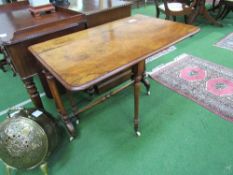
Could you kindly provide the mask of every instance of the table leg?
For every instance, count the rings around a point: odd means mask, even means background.
[[[79,114],[78,116],[79,111],[76,103],[73,97],[73,95],[71,91],[67,91],[67,94],[69,101],[70,102],[73,114],[73,118],[72,116],[73,119],[74,117],[76,124],[79,124]]]
[[[144,61],[139,62],[136,66],[135,64],[134,71],[134,129],[137,136],[139,136],[142,134],[139,131],[139,102],[140,88],[140,84],[142,80],[143,74],[145,69],[145,65]]]
[[[28,93],[29,94],[32,101],[36,108],[44,109],[42,108],[44,108],[39,94],[36,87],[32,77],[28,78],[22,80],[25,85],[26,88]]]
[[[41,70],[38,74],[38,75],[40,79],[41,84],[47,97],[49,98],[53,98],[50,90],[45,76],[42,72]],[[61,85],[56,81],[57,86],[60,94],[64,94],[66,92],[64,87]]]
[[[70,140],[72,140],[75,133],[75,129],[69,118],[64,106],[63,102],[62,101],[57,87],[55,79],[49,72],[45,71],[43,71],[46,77],[50,90],[55,102],[57,110],[65,124],[67,128],[68,132],[71,137],[70,136]]]

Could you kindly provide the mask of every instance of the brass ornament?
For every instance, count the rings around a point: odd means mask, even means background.
[[[9,167],[17,169],[31,169],[40,166],[42,167],[44,174],[48,174],[45,171],[46,161],[50,155],[57,145],[58,141],[58,129],[56,123],[52,117],[46,112],[41,110],[35,109],[27,109],[29,110],[21,109],[17,109],[9,112],[9,117],[0,123],[0,157],[5,164]]]

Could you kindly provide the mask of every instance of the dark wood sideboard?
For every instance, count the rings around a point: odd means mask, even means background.
[[[70,5],[66,7],[64,7],[69,9],[70,10],[76,11],[86,15],[88,26],[88,27],[92,27],[109,22],[126,17],[130,16],[131,14],[131,4],[133,3],[127,2],[123,2],[119,0],[83,0],[79,1],[73,0],[69,0],[70,4]]]
[[[114,0],[109,0],[107,4],[105,3],[101,4],[101,0],[99,1],[99,5],[96,0],[84,0],[79,2],[82,4],[77,4],[77,1],[70,1],[70,5],[65,7],[56,7],[56,13],[48,13],[36,18],[31,15],[28,9],[29,5],[27,1],[19,2],[0,6],[0,19],[1,23],[0,34],[0,44],[4,46],[12,60],[12,63],[17,73],[23,81],[33,103],[38,108],[43,108],[43,105],[33,79],[34,75],[39,75],[42,84],[47,96],[51,95],[46,81],[41,72],[41,66],[31,54],[28,50],[28,46],[64,35],[82,30],[88,27],[92,27],[98,25],[114,20],[130,16],[130,7],[131,3]]]

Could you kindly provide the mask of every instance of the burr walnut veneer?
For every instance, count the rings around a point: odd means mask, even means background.
[[[150,56],[167,47],[199,31],[199,28],[194,26],[157,19],[141,15],[134,16],[108,23],[92,28],[40,43],[29,47],[29,49],[37,59],[44,67],[48,83],[56,104],[58,111],[61,115],[71,135],[74,135],[74,129],[66,110],[64,106],[54,80],[58,80],[69,92],[80,91],[88,88],[125,70],[131,70],[133,75],[134,91],[134,104],[135,108],[134,113],[134,127],[137,134],[138,132],[139,98],[140,84],[142,79],[145,67],[145,59]],[[76,111],[76,115],[81,112]],[[106,98],[111,95],[110,93]]]

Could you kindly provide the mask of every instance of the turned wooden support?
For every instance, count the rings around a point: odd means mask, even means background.
[[[68,133],[71,135],[69,136],[74,136],[75,132],[75,129],[69,118],[63,103],[57,88],[56,82],[54,77],[48,72],[44,70],[43,71],[44,75],[45,74],[50,90],[55,102],[57,110],[65,124],[68,130]]]
[[[67,94],[69,101],[70,102],[73,114],[73,116],[74,114],[77,119],[78,119],[79,115],[78,117],[78,108],[76,103],[73,97],[73,96],[72,92],[67,90]]]
[[[23,81],[27,90],[28,94],[29,94],[32,101],[36,108],[44,109],[41,99],[36,87],[32,77],[24,79],[23,80]]]
[[[136,133],[139,137],[140,134],[139,129],[139,102],[140,88],[140,84],[142,80],[145,68],[145,64],[144,61],[142,61],[135,65],[135,66],[133,70],[134,72],[134,129]]]

